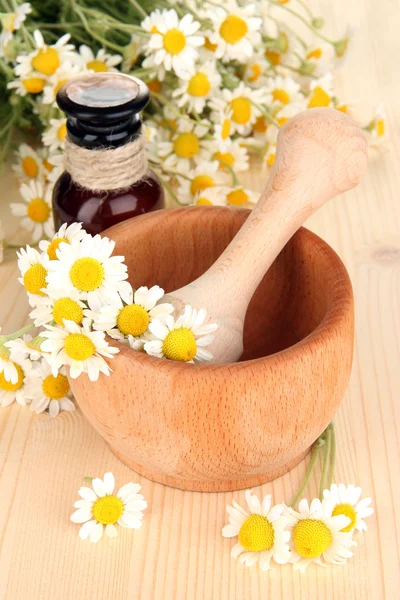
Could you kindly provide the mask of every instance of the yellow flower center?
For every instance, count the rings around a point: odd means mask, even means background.
[[[248,29],[247,23],[241,18],[235,15],[228,15],[221,25],[219,32],[222,38],[228,43],[234,45],[246,36]]]
[[[321,58],[322,54],[322,49],[320,48],[316,48],[312,50],[306,55],[306,59],[311,59],[313,58],[317,60]]]
[[[148,329],[149,321],[149,314],[141,305],[131,304],[133,305],[128,305],[121,309],[117,318],[117,328],[125,335],[140,336]]]
[[[117,522],[122,516],[124,507],[121,499],[114,495],[107,495],[97,499],[92,507],[93,516],[98,522],[104,525],[113,524]]]
[[[354,507],[347,503],[337,504],[332,513],[332,516],[344,515],[350,519],[350,523],[347,526],[340,530],[342,532],[348,532],[354,529],[356,523],[357,517]]]
[[[181,328],[175,329],[168,333],[163,342],[163,352],[166,358],[177,361],[186,362],[191,360],[195,357],[197,350],[197,346],[195,337],[192,331],[187,328],[183,327]]]
[[[249,199],[249,197],[247,193],[242,189],[237,189],[239,190],[234,190],[227,194],[227,201],[230,205],[235,206],[240,206],[247,203]]]
[[[62,238],[56,238],[51,241],[47,249],[47,253],[51,261],[52,260],[58,260],[56,253],[57,250],[62,242],[69,244],[70,243],[68,239],[66,238],[60,237]]]
[[[214,187],[215,183],[213,178],[207,175],[198,175],[192,180],[190,189],[193,196],[199,192],[210,187]]]
[[[250,82],[253,82],[257,80],[260,76],[262,72],[262,68],[260,64],[256,63],[252,65],[251,64],[250,70],[251,68],[251,74],[248,78],[249,83]]]
[[[202,97],[207,96],[211,89],[211,84],[206,74],[202,72],[199,72],[192,76],[189,82],[188,89],[188,93],[193,96],[198,97]]]
[[[9,13],[4,15],[2,19],[2,23],[4,30],[10,32],[14,32],[15,30],[15,21],[17,16],[16,13]]]
[[[61,80],[55,85],[54,90],[54,97],[55,97],[57,93],[62,86],[63,85],[68,81],[67,77],[66,79]]]
[[[212,206],[212,202],[208,199],[204,197],[200,197],[196,202],[196,205],[199,206]]]
[[[43,198],[35,198],[29,203],[27,211],[29,218],[33,221],[37,223],[43,223],[47,221],[49,217],[50,213],[50,208]]]
[[[341,105],[334,107],[339,111],[347,114],[348,112],[348,106],[345,104]]]
[[[329,95],[324,89],[318,86],[314,89],[308,104],[308,108],[319,107],[328,107],[331,101],[331,97]]]
[[[75,301],[68,297],[64,297],[56,300],[54,304],[52,313],[54,319],[59,326],[64,326],[64,319],[72,321],[78,324],[82,323],[83,315],[83,311],[80,305]]]
[[[70,389],[67,377],[59,373],[56,377],[50,375],[45,378],[42,383],[42,388],[45,395],[52,400],[59,400],[67,395]]]
[[[217,48],[217,44],[212,43],[208,37],[205,38],[204,47],[214,53]]]
[[[78,290],[86,292],[93,291],[100,287],[104,279],[104,269],[101,263],[96,259],[89,257],[85,257],[77,260],[73,265],[70,271],[70,277],[73,284]]]
[[[229,166],[232,167],[234,163],[235,160],[233,154],[229,153],[230,152],[224,153],[222,153],[218,151],[214,154],[213,158],[219,161],[220,161],[220,167],[218,168],[222,169],[226,168],[224,163]]]
[[[230,136],[231,130],[231,123],[230,119],[225,118],[222,124],[221,131],[221,137],[224,141],[225,140]]]
[[[173,144],[174,151],[179,157],[184,158],[191,158],[195,156],[198,152],[200,148],[199,138],[194,134],[189,132],[190,133],[182,133],[178,135]]]
[[[157,79],[153,79],[149,81],[148,80],[147,85],[148,87],[151,92],[155,93],[159,93],[161,89],[161,82]]]
[[[230,102],[230,106],[232,110],[232,120],[239,124],[245,124],[249,122],[251,118],[251,103],[249,99],[244,97],[238,97]]]
[[[61,142],[64,142],[66,137],[67,131],[66,123],[64,123],[58,128],[57,132],[57,136],[58,138]]]
[[[279,52],[272,50],[268,50],[264,53],[266,57],[273,66],[278,66],[281,62],[281,55]]]
[[[43,159],[43,165],[46,169],[49,173],[50,172],[54,169],[54,165],[50,163],[47,159]]]
[[[69,333],[65,339],[64,347],[67,355],[74,360],[79,361],[83,361],[89,359],[95,352],[95,346],[91,339],[87,335],[78,333]]]
[[[267,166],[272,167],[275,161],[275,153],[271,153],[267,158],[265,162],[266,162]]]
[[[48,76],[54,74],[60,65],[60,61],[59,57],[58,52],[55,48],[49,47],[45,47],[40,49],[34,58],[32,59],[31,64],[34,70],[38,71],[38,72]]]
[[[22,80],[22,84],[25,89],[28,93],[35,94],[41,93],[43,91],[46,82],[45,79],[40,78],[36,77],[33,77]]]
[[[289,119],[289,117],[279,117],[278,116],[277,121],[280,127],[282,127]]]
[[[384,119],[381,119],[377,121],[375,126],[377,135],[379,137],[383,137],[385,133],[385,123]]]
[[[46,281],[47,271],[41,264],[37,263],[29,268],[26,272],[23,277],[23,284],[28,293],[43,296],[46,295],[40,290],[47,287]]]
[[[163,40],[164,49],[169,53],[173,55],[179,54],[185,48],[186,44],[186,37],[182,32],[177,29],[171,29],[164,35]]]
[[[108,69],[107,65],[103,62],[99,60],[92,60],[87,63],[87,68],[96,72],[106,72],[109,70]]]
[[[281,102],[283,104],[288,104],[290,101],[290,97],[288,93],[285,90],[281,89],[277,89],[272,92],[272,94],[273,100]]]
[[[21,163],[22,169],[26,176],[34,178],[37,177],[39,169],[36,161],[33,157],[29,156],[23,158]]]
[[[254,131],[261,133],[263,133],[267,130],[267,126],[265,117],[261,116],[258,116],[256,120],[253,127]]]
[[[293,530],[293,539],[295,548],[299,555],[305,558],[315,558],[319,556],[328,549],[331,544],[333,539],[331,531],[323,521],[311,519],[301,519],[295,526]]]
[[[240,543],[246,551],[258,552],[272,549],[274,542],[274,533],[273,526],[267,518],[261,515],[256,514],[252,514],[243,523],[239,531],[238,538]]]
[[[11,381],[7,381],[5,378],[4,372],[0,372],[0,389],[7,391],[15,391],[21,388],[23,383],[24,377],[24,373],[21,367],[17,363],[13,363],[17,371],[18,375],[18,380],[14,385]]]

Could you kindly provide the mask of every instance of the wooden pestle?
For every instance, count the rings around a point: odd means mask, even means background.
[[[210,322],[217,322],[219,326],[213,342],[208,348],[212,353],[214,363],[236,362],[243,352],[243,326],[248,305],[263,276],[291,237],[310,216],[327,201],[357,185],[365,170],[367,163],[367,146],[366,135],[348,116],[334,109],[315,108],[300,113],[288,121],[279,132],[275,162],[268,183],[252,213],[235,237],[215,263],[200,277],[191,283],[167,295],[167,299],[181,312],[185,304],[207,309]]]

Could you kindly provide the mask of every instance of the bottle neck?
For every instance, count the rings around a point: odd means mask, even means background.
[[[69,116],[67,120],[67,126],[68,136],[71,142],[78,146],[89,149],[103,148],[117,148],[132,142],[142,134],[142,123],[138,114],[133,114],[126,118],[105,119],[100,116],[96,118],[92,116],[90,119],[79,119],[73,116]]]
[[[139,120],[139,127],[136,135],[131,136],[130,140],[118,146],[100,145],[89,147],[76,143],[76,139],[69,127],[65,145],[65,155],[66,169],[77,184],[84,188],[95,191],[125,189],[144,178],[148,170],[148,164],[145,137],[141,129]]]

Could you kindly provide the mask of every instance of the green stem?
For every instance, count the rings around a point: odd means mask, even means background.
[[[331,428],[329,424],[325,431],[325,443],[324,454],[323,467],[320,482],[319,494],[319,498],[322,502],[323,496],[323,492],[325,488],[325,483],[328,469],[330,462],[331,437]]]
[[[251,104],[253,104],[256,108],[262,112],[264,116],[268,119],[270,123],[274,125],[279,129],[280,129],[279,123],[270,115],[267,109],[252,100],[250,100]]]
[[[33,323],[29,323],[29,324],[25,326],[19,330],[9,335],[3,336],[7,338],[6,342],[7,341],[10,341],[15,340],[19,338],[25,333],[29,331],[33,328],[34,328],[34,324]]]
[[[176,203],[182,206],[186,206],[185,204],[180,201],[170,185],[161,175],[162,174],[158,173],[157,174],[161,181],[163,185],[172,197]]]
[[[88,477],[84,477],[84,481],[86,481],[90,483],[92,482],[94,478]]]
[[[336,453],[337,449],[336,438],[335,427],[332,421],[330,425],[331,427],[331,453],[330,466],[327,483],[327,489],[330,489],[334,479],[334,473],[336,458]]]
[[[190,121],[193,123],[197,124],[197,121],[193,119],[192,118],[176,109],[175,105],[170,102],[166,97],[158,93],[151,92],[151,97],[156,99],[163,104],[164,104],[170,108],[170,109],[178,118],[182,118]]]
[[[298,19],[310,29],[316,36],[330,44],[334,45],[335,42],[331,40],[322,34],[316,29],[301,15],[289,7],[274,0],[269,0],[271,4],[281,8],[294,16]]]
[[[312,12],[305,2],[302,0],[297,0],[297,1],[299,4],[306,12],[311,20],[311,22],[314,18],[314,14],[313,16]]]
[[[323,443],[321,436],[316,442],[312,457],[309,466],[302,483],[297,493],[294,497],[290,505],[289,506],[293,508],[299,500],[309,480],[314,468],[321,448]]]
[[[230,173],[232,178],[232,185],[235,187],[240,185],[240,182],[235,172],[231,165],[220,159],[217,160],[221,163],[219,164],[223,165]]]
[[[149,15],[146,12],[139,4],[136,0],[129,0],[129,3],[136,9],[139,14],[145,18]]]

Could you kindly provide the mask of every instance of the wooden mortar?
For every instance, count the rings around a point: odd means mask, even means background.
[[[244,352],[239,363],[208,365],[191,365],[155,358],[110,340],[121,352],[109,362],[114,372],[108,377],[102,376],[93,384],[85,374],[69,383],[83,413],[119,459],[139,473],[154,481],[187,490],[216,492],[249,488],[269,481],[285,473],[299,463],[336,413],[347,386],[351,370],[353,347],[353,302],[352,287],[345,267],[334,251],[316,235],[302,227],[290,240],[262,280],[249,305],[244,328]],[[168,292],[188,284],[208,269],[227,246],[249,215],[249,211],[222,207],[197,207],[157,211],[119,224],[104,233],[116,242],[115,254],[124,255],[133,287],[159,285]]]

